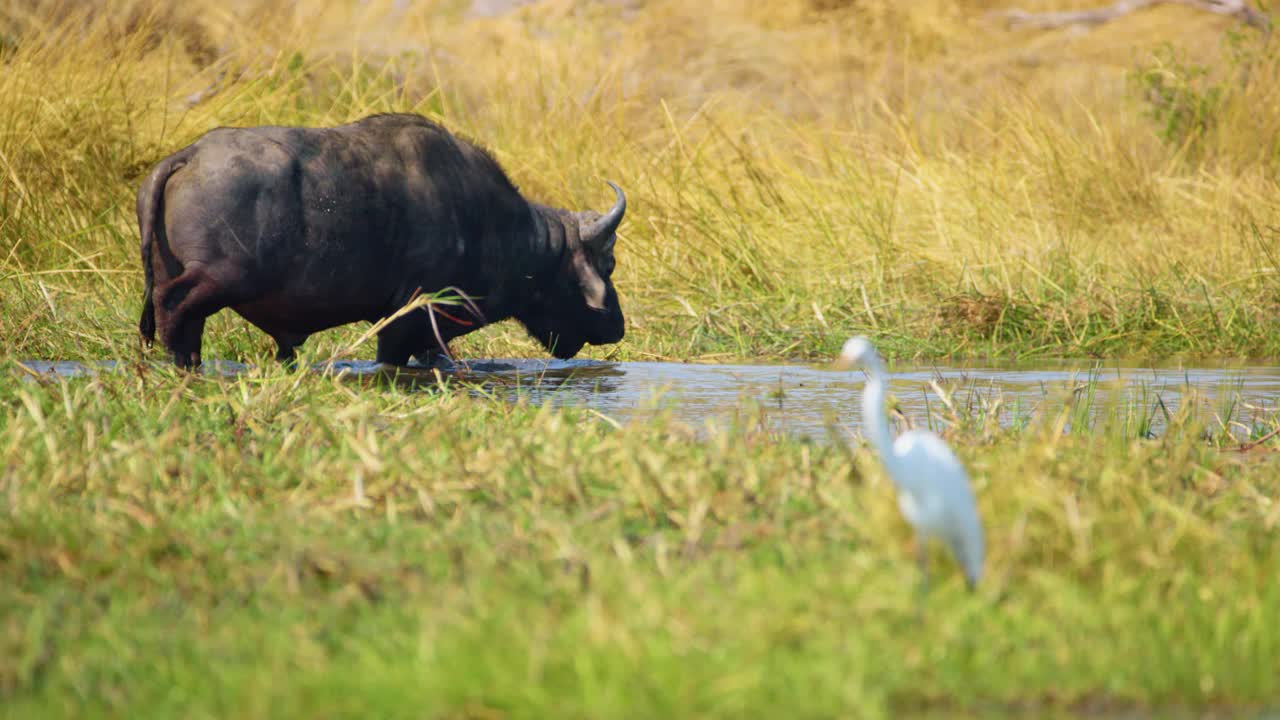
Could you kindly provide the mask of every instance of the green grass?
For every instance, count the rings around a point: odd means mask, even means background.
[[[961,444],[988,528],[987,575],[977,594],[969,594],[951,559],[935,551],[933,588],[918,607],[910,531],[899,518],[891,487],[868,455],[841,445],[762,435],[748,424],[699,434],[667,417],[616,429],[588,412],[511,405],[454,392],[412,392],[302,374],[252,374],[224,381],[131,370],[87,380],[5,385],[0,445],[6,470],[0,485],[0,687],[7,716],[293,717],[592,717],[893,716],[913,710],[987,713],[1104,707],[1153,712],[1272,705],[1278,696],[1280,590],[1274,455],[1225,455],[1183,432],[1155,441],[1128,440],[1116,432],[1057,436],[1052,422]]]
[[[454,1],[416,3],[398,18],[391,3],[239,1],[232,10],[138,2],[65,4],[39,0],[0,10],[0,647],[0,717],[641,717],[871,717],[1056,714],[1233,715],[1280,706],[1280,497],[1275,453],[1233,451],[1233,421],[1256,441],[1276,428],[1227,401],[1204,427],[1146,397],[1096,414],[1093,379],[1065,411],[998,427],[993,406],[938,403],[931,409],[971,472],[987,529],[987,576],[974,595],[940,551],[929,596],[918,598],[911,540],[887,478],[859,445],[767,434],[744,405],[737,424],[707,431],[663,415],[619,427],[586,410],[540,408],[443,389],[340,380],[278,368],[269,339],[228,312],[208,323],[204,355],[258,365],[238,378],[194,377],[151,366],[135,335],[142,286],[132,195],[149,165],[218,124],[334,124],[382,110],[420,111],[488,145],[532,198],[578,209],[608,204],[607,178],[629,193],[615,277],[629,325],[626,340],[585,354],[625,360],[828,359],[849,334],[868,333],[891,358],[1144,359],[1280,357],[1280,116],[1264,113],[1280,96],[1275,46],[1219,17],[1169,5],[1081,33],[1012,33],[980,21],[984,0],[781,2],[650,0],[638,8],[552,0],[496,20],[466,20]],[[503,323],[454,343],[461,357],[542,356],[515,325]],[[122,359],[123,371],[86,379],[31,382],[13,361]],[[350,350],[368,327],[346,326],[307,341],[304,364]],[[1143,441],[1156,419],[1170,430]]]

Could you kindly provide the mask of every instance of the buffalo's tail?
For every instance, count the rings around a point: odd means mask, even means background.
[[[136,207],[141,243],[141,258],[144,274],[143,306],[138,328],[145,344],[148,348],[153,344],[156,330],[155,312],[153,299],[154,275],[152,260],[153,247],[158,233],[164,233],[164,192],[167,181],[172,174],[187,163],[190,150],[184,150],[169,157],[157,164],[139,189]]]

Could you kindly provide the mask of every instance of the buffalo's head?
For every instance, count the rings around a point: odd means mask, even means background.
[[[516,317],[550,354],[560,359],[573,358],[585,344],[597,345],[616,343],[626,334],[624,318],[611,277],[615,266],[614,251],[617,229],[625,214],[626,200],[622,190],[610,181],[617,199],[612,209],[602,215],[593,211],[565,212],[557,219],[563,230],[563,251],[562,258],[552,282],[539,288]]]

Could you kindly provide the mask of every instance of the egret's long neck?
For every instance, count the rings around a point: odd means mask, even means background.
[[[876,358],[866,364],[867,379],[862,398],[862,419],[863,431],[877,451],[886,467],[891,467],[895,460],[893,452],[893,441],[885,408],[886,374],[883,364]]]

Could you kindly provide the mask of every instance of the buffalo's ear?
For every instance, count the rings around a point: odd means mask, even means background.
[[[589,247],[601,257],[606,257],[612,254],[617,238],[616,233],[610,232],[602,237],[589,238]]]
[[[572,265],[583,292],[584,299],[588,307],[600,311],[604,310],[608,287],[587,258],[586,253],[579,249],[572,254]]]

